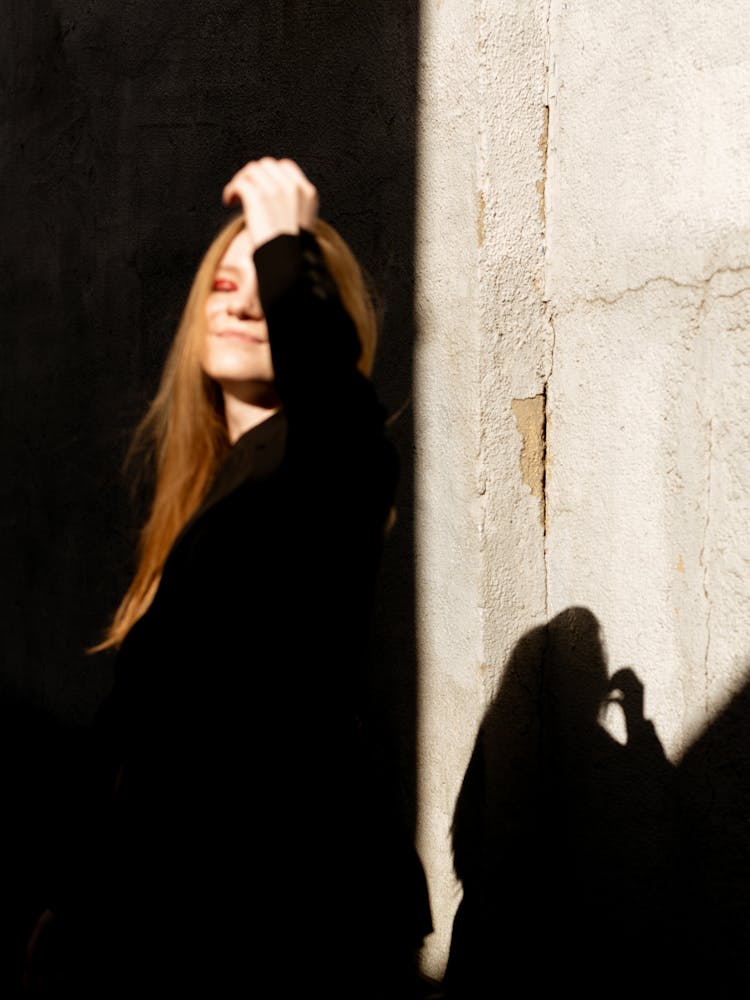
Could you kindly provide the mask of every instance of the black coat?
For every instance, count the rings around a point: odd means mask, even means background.
[[[430,926],[422,872],[402,821],[395,791],[374,765],[363,706],[362,664],[367,646],[386,522],[395,496],[397,464],[372,383],[356,370],[358,339],[313,237],[280,236],[256,251],[255,260],[282,410],[242,436],[232,447],[204,501],[172,547],[153,604],[128,634],[117,655],[114,689],[96,718],[97,753],[104,775],[104,802],[91,824],[91,850],[80,874],[79,918],[100,957],[90,972],[96,988],[131,995],[145,980],[160,988],[242,989],[270,975],[281,994],[320,982],[330,996],[351,992],[351,977],[365,981],[414,951]]]

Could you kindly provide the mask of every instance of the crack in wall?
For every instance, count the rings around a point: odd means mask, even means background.
[[[636,294],[657,283],[666,283],[677,288],[703,291],[704,295],[708,293],[711,282],[718,276],[725,274],[741,274],[750,270],[750,265],[741,265],[736,267],[725,267],[717,268],[706,277],[694,282],[680,281],[668,275],[655,276],[648,279],[640,285],[624,289],[611,296],[577,297],[572,306],[560,313],[562,315],[570,314],[580,303],[613,305],[628,295]],[[715,293],[713,297],[717,299],[735,298],[750,291],[750,286],[745,286],[730,293]]]
[[[549,408],[549,388],[554,366],[556,333],[553,316],[550,309],[548,320],[551,332],[550,365],[543,389],[544,411],[543,431],[544,443],[544,455],[542,480],[543,538],[544,590],[545,616],[549,616],[550,599],[549,588],[549,502],[548,493],[550,458],[548,433],[550,417]]]
[[[546,234],[546,197],[547,175],[547,163],[549,128],[549,104],[548,99],[544,106],[544,117],[543,126],[539,141],[539,148],[542,158],[542,162],[541,177],[536,181],[536,186],[540,201],[540,216],[542,228],[543,247]],[[547,73],[550,71],[547,65]]]
[[[541,482],[542,540],[544,581],[544,608],[545,618],[549,618],[550,599],[549,594],[549,549],[548,545],[549,511],[548,491],[550,461],[548,437],[549,419],[549,387],[554,367],[556,335],[552,303],[544,299],[550,331],[549,363],[543,387],[543,419],[541,433],[543,440],[543,462]],[[552,51],[552,11],[554,0],[550,0],[547,6],[545,67],[546,72],[543,143],[539,146],[542,154],[542,181],[541,204],[544,287],[548,287],[549,254],[548,237],[549,171],[551,112],[551,90],[554,71]]]
[[[485,234],[485,223],[484,223],[486,207],[486,200],[483,191],[479,190],[477,193],[477,245],[480,249],[483,246]]]

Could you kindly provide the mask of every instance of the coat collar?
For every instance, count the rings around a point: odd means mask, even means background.
[[[230,449],[221,465],[207,494],[196,513],[199,516],[245,482],[250,480],[261,481],[265,479],[277,469],[285,450],[287,434],[287,418],[283,411],[279,410],[270,417],[245,432]]]
[[[212,508],[246,482],[265,480],[278,469],[285,452],[288,426],[286,414],[280,409],[270,417],[244,433],[229,450],[201,504],[184,526],[173,545],[177,545],[196,522]]]

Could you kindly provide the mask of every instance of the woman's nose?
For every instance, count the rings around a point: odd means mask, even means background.
[[[261,311],[260,302],[258,294],[257,284],[252,287],[241,289],[231,297],[227,304],[229,312],[239,318],[250,318],[257,317]]]
[[[249,304],[243,299],[232,299],[227,304],[227,309],[230,314],[239,318],[248,318],[251,314],[251,310]]]

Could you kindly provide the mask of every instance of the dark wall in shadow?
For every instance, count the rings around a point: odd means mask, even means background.
[[[574,996],[655,995],[686,981],[682,937],[684,883],[674,774],[652,725],[643,715],[643,688],[634,670],[624,669],[609,677],[599,624],[586,608],[571,607],[521,639],[512,655],[497,694],[482,723],[455,810],[453,840],[455,867],[464,892],[455,918],[446,985],[451,997],[492,997],[520,987],[531,996],[570,990]],[[625,718],[628,742],[623,746],[600,724],[601,710],[609,700],[617,701]]]
[[[198,0],[102,0],[6,0],[0,42],[1,169],[0,307],[3,321],[2,442],[5,473],[0,488],[0,597],[4,609],[0,671],[0,713],[5,721],[0,796],[15,845],[5,882],[3,917],[12,924],[19,907],[34,912],[39,866],[26,845],[35,844],[53,812],[53,761],[68,760],[71,729],[87,725],[112,679],[108,657],[87,657],[83,650],[98,639],[128,580],[143,502],[132,496],[119,470],[134,426],[153,392],[198,258],[227,212],[220,203],[221,187],[246,160],[266,154],[295,157],[321,191],[321,213],[340,229],[370,272],[384,299],[384,328],[375,377],[387,408],[395,413],[409,397],[411,376],[417,4],[394,5],[382,0],[358,6],[339,0],[231,0],[220,5]],[[372,680],[384,727],[393,739],[408,801],[413,802],[414,669],[412,535],[411,412],[408,408],[392,428],[402,459],[400,515],[386,554]]]

